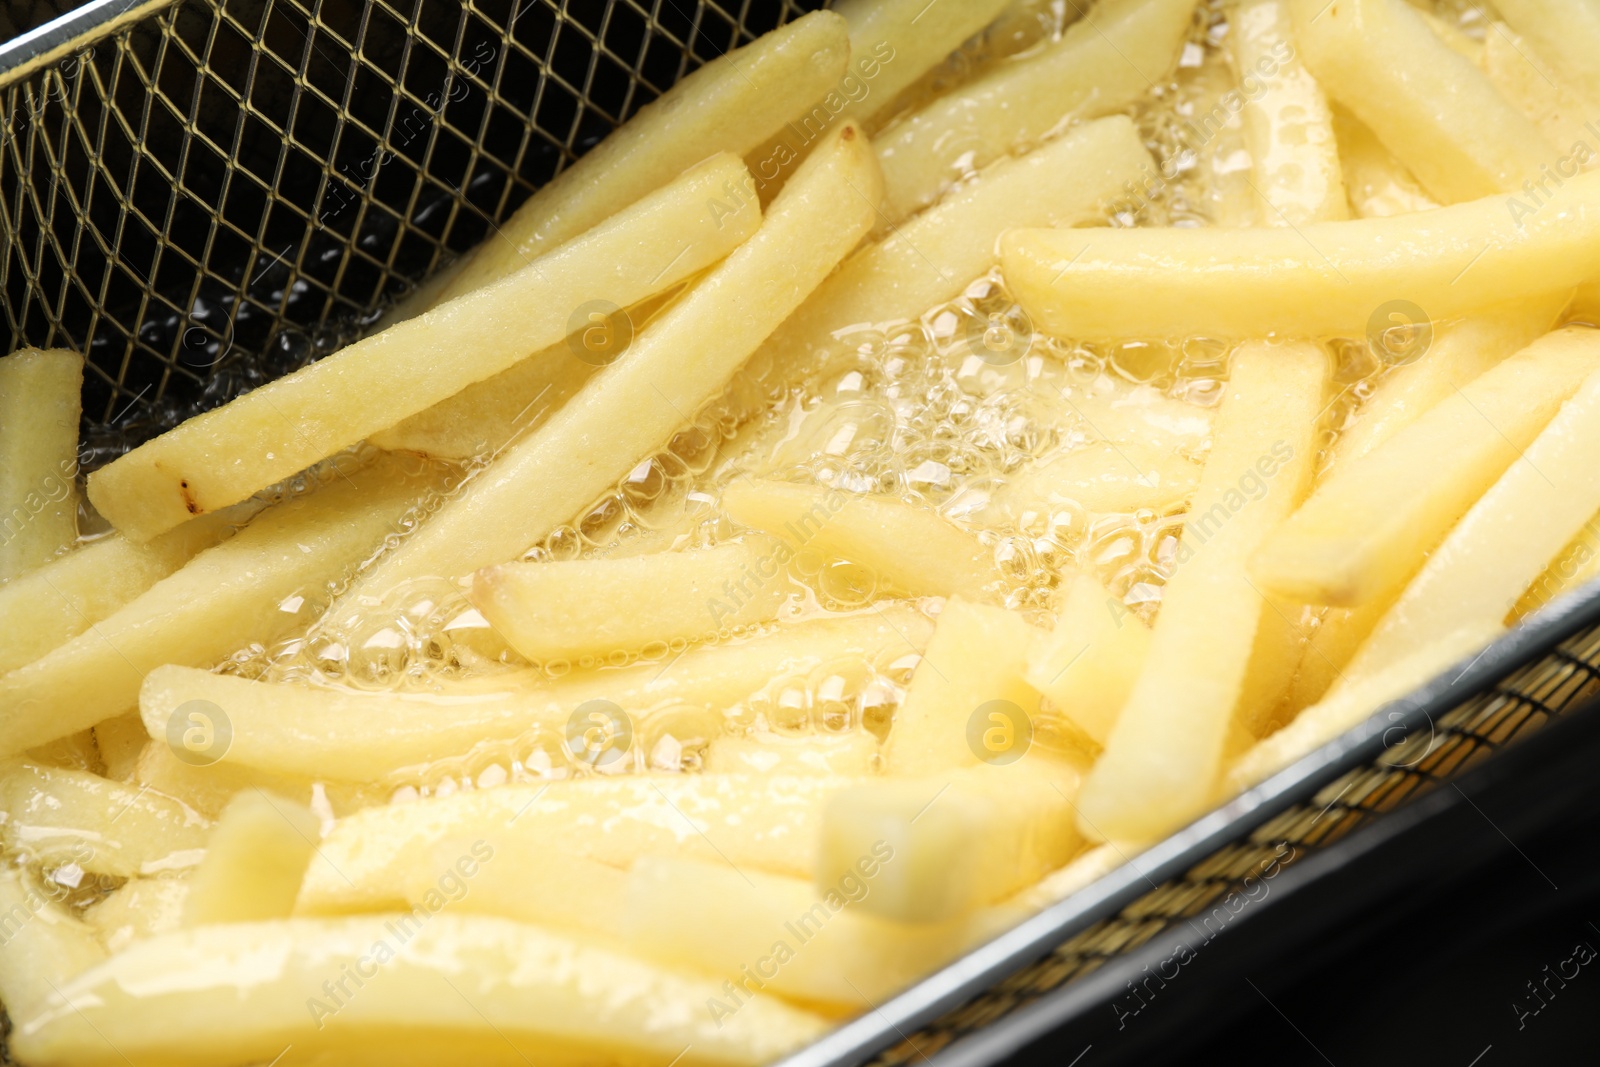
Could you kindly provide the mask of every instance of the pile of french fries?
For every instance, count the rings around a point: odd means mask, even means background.
[[[1600,571],[1600,0],[1499,0],[1497,10],[1392,0],[1103,0],[1069,17],[1035,0],[841,0],[702,67],[540,190],[488,240],[347,348],[169,430],[80,479],[76,465],[82,357],[30,349],[0,359],[0,829],[0,990],[18,1063],[52,1065],[578,1063],[757,1065],[773,1061],[1122,863],[1164,835],[1325,743]]]

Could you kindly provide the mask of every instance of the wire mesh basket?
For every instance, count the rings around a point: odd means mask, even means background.
[[[72,347],[90,356],[84,398],[87,468],[186,417],[334,350],[370,325],[385,306],[472,245],[552,175],[694,67],[818,5],[812,0],[98,0],[63,15],[46,0],[6,0],[0,13],[0,165],[0,288],[5,352],[24,345]],[[1160,1031],[1123,1039],[1154,967],[1225,932],[1240,945],[1261,916],[1297,905],[1288,887],[1331,877],[1376,833],[1460,795],[1464,774],[1600,691],[1600,598],[1583,596],[1543,613],[1477,658],[1087,888],[792,1057],[790,1067],[993,1063],[1046,1039],[1062,1064],[1099,1041],[1096,1063],[1136,1057]],[[1276,895],[1251,889],[1277,881]]]

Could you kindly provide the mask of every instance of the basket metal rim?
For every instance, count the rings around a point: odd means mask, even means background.
[[[90,0],[86,4],[24,33],[0,45],[0,90],[24,79],[83,47],[175,4],[180,0]]]
[[[1389,746],[1384,736],[1397,729],[1406,735],[1551,652],[1564,641],[1600,622],[1600,579],[1552,603],[1491,643],[1464,665],[1457,664],[1411,693],[1379,706],[1367,719],[1260,783],[1165,838],[1087,886],[778,1062],[774,1067],[856,1067],[1045,956],[1072,937],[1129,906],[1156,887],[1180,875],[1296,804],[1303,802],[1345,774],[1373,762]],[[934,1054],[929,1063],[971,1065],[995,1060],[972,1052],[964,1039]],[[1001,1028],[1032,1013],[1025,1008],[983,1029]]]

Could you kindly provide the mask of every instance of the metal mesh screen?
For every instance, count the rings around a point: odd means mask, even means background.
[[[27,344],[87,351],[92,367],[84,395],[89,467],[199,409],[217,404],[339,347],[372,321],[378,309],[478,241],[548,178],[691,69],[822,3],[791,0],[240,0],[186,0],[125,32],[91,44],[0,95],[5,134],[0,154],[0,282],[5,352]]]

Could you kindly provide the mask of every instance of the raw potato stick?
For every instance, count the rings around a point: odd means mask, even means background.
[[[1295,37],[1307,66],[1330,96],[1364,122],[1438,201],[1449,204],[1516,190],[1558,154],[1533,124],[1496,91],[1486,75],[1471,60],[1453,51],[1406,0],[1293,0]]]
[[[1600,107],[1600,41],[1600,4],[1593,0],[1496,0],[1495,9],[1516,31],[1533,44],[1539,55],[1554,63],[1567,78],[1571,79],[1592,107]]]
[[[1074,119],[1088,119],[1117,112],[1159,83],[1175,65],[1196,6],[1193,0],[1101,0],[1055,42],[1033,57],[1002,65],[992,73],[949,92],[884,130],[875,140],[886,183],[888,222],[894,223],[937,200],[951,182],[1006,156],[1027,142],[1038,142]]]
[[[1040,633],[1012,611],[951,597],[944,606],[923,661],[918,665],[887,740],[884,753],[888,771],[902,775],[926,775],[983,762],[1006,760],[1014,752],[1025,752],[1031,737],[1031,725],[1039,710],[1038,694],[1023,681],[1027,653]]]
[[[850,359],[856,342],[834,337],[837,331],[867,323],[916,318],[929,308],[956,297],[999,261],[995,242],[1011,227],[1068,225],[1095,214],[1152,166],[1152,160],[1130,119],[1115,116],[1083,126],[1021,158],[1001,161],[932,209],[898,227],[892,235],[856,250],[800,307],[762,347],[793,381],[809,375],[824,376]],[[1003,349],[989,356],[1002,364],[1023,354]]]
[[[846,20],[831,12],[814,12],[718,58],[678,81],[673,87],[545,185],[469,254],[444,287],[426,297],[430,308],[502,278],[552,249],[578,236],[717,152],[745,155],[823,96],[844,75],[851,52]],[[742,195],[754,198],[753,182],[720,194],[725,206]],[[400,316],[415,313],[411,304],[395,312]]]
[[[4,583],[45,563],[76,541],[78,436],[84,359],[75,353],[62,350],[25,349],[0,359],[0,583]]]
[[[1088,339],[1198,335],[1243,338],[1272,334],[1360,337],[1383,306],[1399,299],[1421,309],[1433,323],[1468,317],[1487,307],[1565,290],[1600,275],[1600,172],[1572,178],[1541,204],[1499,196],[1411,215],[1314,224],[1300,229],[1138,229],[1016,230],[1002,238],[1004,274],[1036,325],[1058,336]]]
[[[1024,467],[996,492],[993,503],[1016,519],[1030,511],[1048,512],[1070,502],[1092,512],[1134,512],[1145,508],[1163,512],[1184,503],[1192,496],[1199,481],[1200,466],[1173,450],[1129,442],[1093,443],[1054,458]]]
[[[741,774],[807,774],[866,777],[876,772],[880,748],[877,738],[863,729],[844,734],[818,734],[795,737],[776,734],[757,734],[749,737],[723,736],[713,739],[706,749],[702,769],[708,773]]]
[[[422,576],[461,577],[486,566],[514,559],[609,488],[717,395],[746,359],[869,229],[881,186],[869,145],[857,126],[846,124],[809,158],[785,187],[759,230],[634,340],[632,345],[541,428],[506,451],[356,583],[333,613],[342,620],[369,598],[380,598],[401,582]]]
[[[1425,648],[1439,633],[1462,627],[1490,628],[1501,624],[1526,589],[1564,545],[1600,507],[1600,466],[1592,461],[1600,452],[1600,372],[1592,375],[1510,467],[1451,530],[1351,662],[1342,685],[1371,674]],[[1600,368],[1600,331],[1589,331],[1587,341]]]
[[[973,535],[961,531],[933,512],[881,495],[856,495],[839,489],[745,478],[729,484],[723,493],[722,508],[736,522],[765,532],[783,542],[795,554],[809,551],[827,557],[847,559],[868,568],[884,586],[911,596],[940,596],[958,594],[979,599],[998,578],[989,550]]]
[[[1268,226],[1300,226],[1314,222],[1346,219],[1349,209],[1329,104],[1322,90],[1295,52],[1289,0],[1244,0],[1233,10],[1228,39],[1229,55],[1245,99],[1242,116],[1246,142],[1253,164],[1255,188],[1262,203],[1261,219]]]
[[[90,476],[88,491],[99,512],[132,541],[145,541],[192,517],[228,506],[522,361],[574,332],[585,314],[606,315],[673,286],[727,255],[760,226],[759,208],[748,199],[721,213],[708,206],[726,185],[749,177],[735,157],[720,155],[502,280],[368,337],[306,367],[192,419],[118,459]],[[573,350],[542,353],[576,361],[613,359],[618,343],[587,350],[580,335]]]
[[[1211,801],[1262,611],[1268,607],[1246,573],[1246,564],[1261,542],[1297,504],[1309,482],[1315,457],[1317,427],[1328,372],[1326,355],[1318,346],[1302,343],[1276,345],[1258,342],[1244,346],[1234,355],[1210,456],[1183,532],[1176,571],[1168,581],[1143,670],[1077,800],[1084,834],[1100,840],[1152,840],[1201,811]]]
[[[929,776],[870,779],[841,790],[825,805],[813,885],[819,895],[835,890],[846,879],[863,876],[875,865],[871,891],[855,905],[863,912],[899,922],[928,923],[951,920],[1006,899],[1066,862],[1082,844],[1072,818],[1079,777],[1075,769],[1034,751],[1015,763],[973,765]]]
[[[0,958],[0,995],[14,1027],[41,1007],[58,987],[104,960],[107,953],[97,940],[95,929],[72,915],[62,899],[67,891],[54,883],[36,884],[26,872],[14,868],[0,872],[0,915],[6,916],[7,932]]]
[[[774,619],[792,589],[784,568],[793,552],[767,537],[755,537],[707,549],[660,553],[628,558],[503,564],[477,572],[471,599],[498,633],[516,650],[535,663],[601,657],[616,651],[636,651],[654,643],[695,640]]]
[[[361,811],[335,822],[303,883],[298,911],[311,914],[374,910],[403,905],[404,873],[426,859],[442,841],[486,839],[497,848],[556,850],[623,868],[644,854],[682,855],[802,877],[812,874],[823,803],[854,780],[816,776],[684,775],[596,776],[531,785],[513,785]]]
[[[429,485],[382,465],[333,480],[310,495],[270,508],[234,537],[204,552],[96,625],[34,662],[0,678],[0,754],[21,751],[70,734],[134,707],[145,674],[163,664],[210,665],[255,640],[268,644],[307,621],[286,607],[294,596],[319,598],[327,583],[341,577],[381,545],[386,535],[399,532],[401,520]]]
[[[0,645],[0,676],[31,662],[99,623],[177,570],[200,552],[215,545],[260,509],[247,504],[191,520],[141,546],[115,533],[82,546],[0,586],[0,632],[8,636]]]
[[[255,788],[239,793],[224,810],[207,840],[205,856],[189,877],[184,910],[185,925],[195,926],[227,922],[248,922],[288,917],[292,913],[304,875],[320,839],[320,820],[305,806]]]
[[[1290,600],[1353,607],[1394,592],[1412,577],[1428,552],[1525,449],[1600,362],[1600,333],[1581,326],[1549,334],[1455,391],[1383,445],[1328,477],[1301,509],[1269,537],[1251,563],[1251,575],[1265,589]]]
[[[445,687],[440,693],[378,694],[300,685],[276,685],[174,665],[150,671],[139,697],[146,728],[163,745],[172,715],[191,701],[205,701],[227,710],[233,738],[218,764],[205,770],[242,768],[305,779],[373,780],[402,768],[464,754],[478,742],[515,739],[532,730],[547,730],[563,737],[576,710],[595,700],[617,707],[643,732],[653,709],[687,704],[721,711],[747,698],[776,678],[807,674],[828,664],[851,660],[877,665],[919,654],[930,638],[933,623],[910,607],[881,605],[873,612],[788,625],[768,634],[689,650],[672,663],[646,662],[620,669],[576,671],[552,682],[533,672],[489,677],[476,686]]]
[[[498,918],[451,913],[441,908],[399,914],[215,925],[153,937],[66,982],[32,1018],[19,1021],[10,1038],[15,1056],[38,1067],[167,1067],[224,1062],[340,1063],[358,1067],[424,1067],[449,1062],[501,1067],[573,1062],[681,1063],[684,1067],[759,1067],[820,1036],[827,1026],[819,1017],[762,997],[717,1025],[704,1005],[723,990],[709,979],[671,972],[589,943]],[[358,988],[348,974],[369,975]]]
[[[1343,108],[1332,105],[1333,123],[1346,193],[1354,216],[1361,218],[1386,217],[1437,208],[1440,204],[1424,192],[1414,177],[1382,144],[1371,130]]]
[[[1151,629],[1095,578],[1081,573],[1068,585],[1052,631],[1035,634],[1027,656],[1023,677],[1097,744],[1104,746],[1148,657]]]

